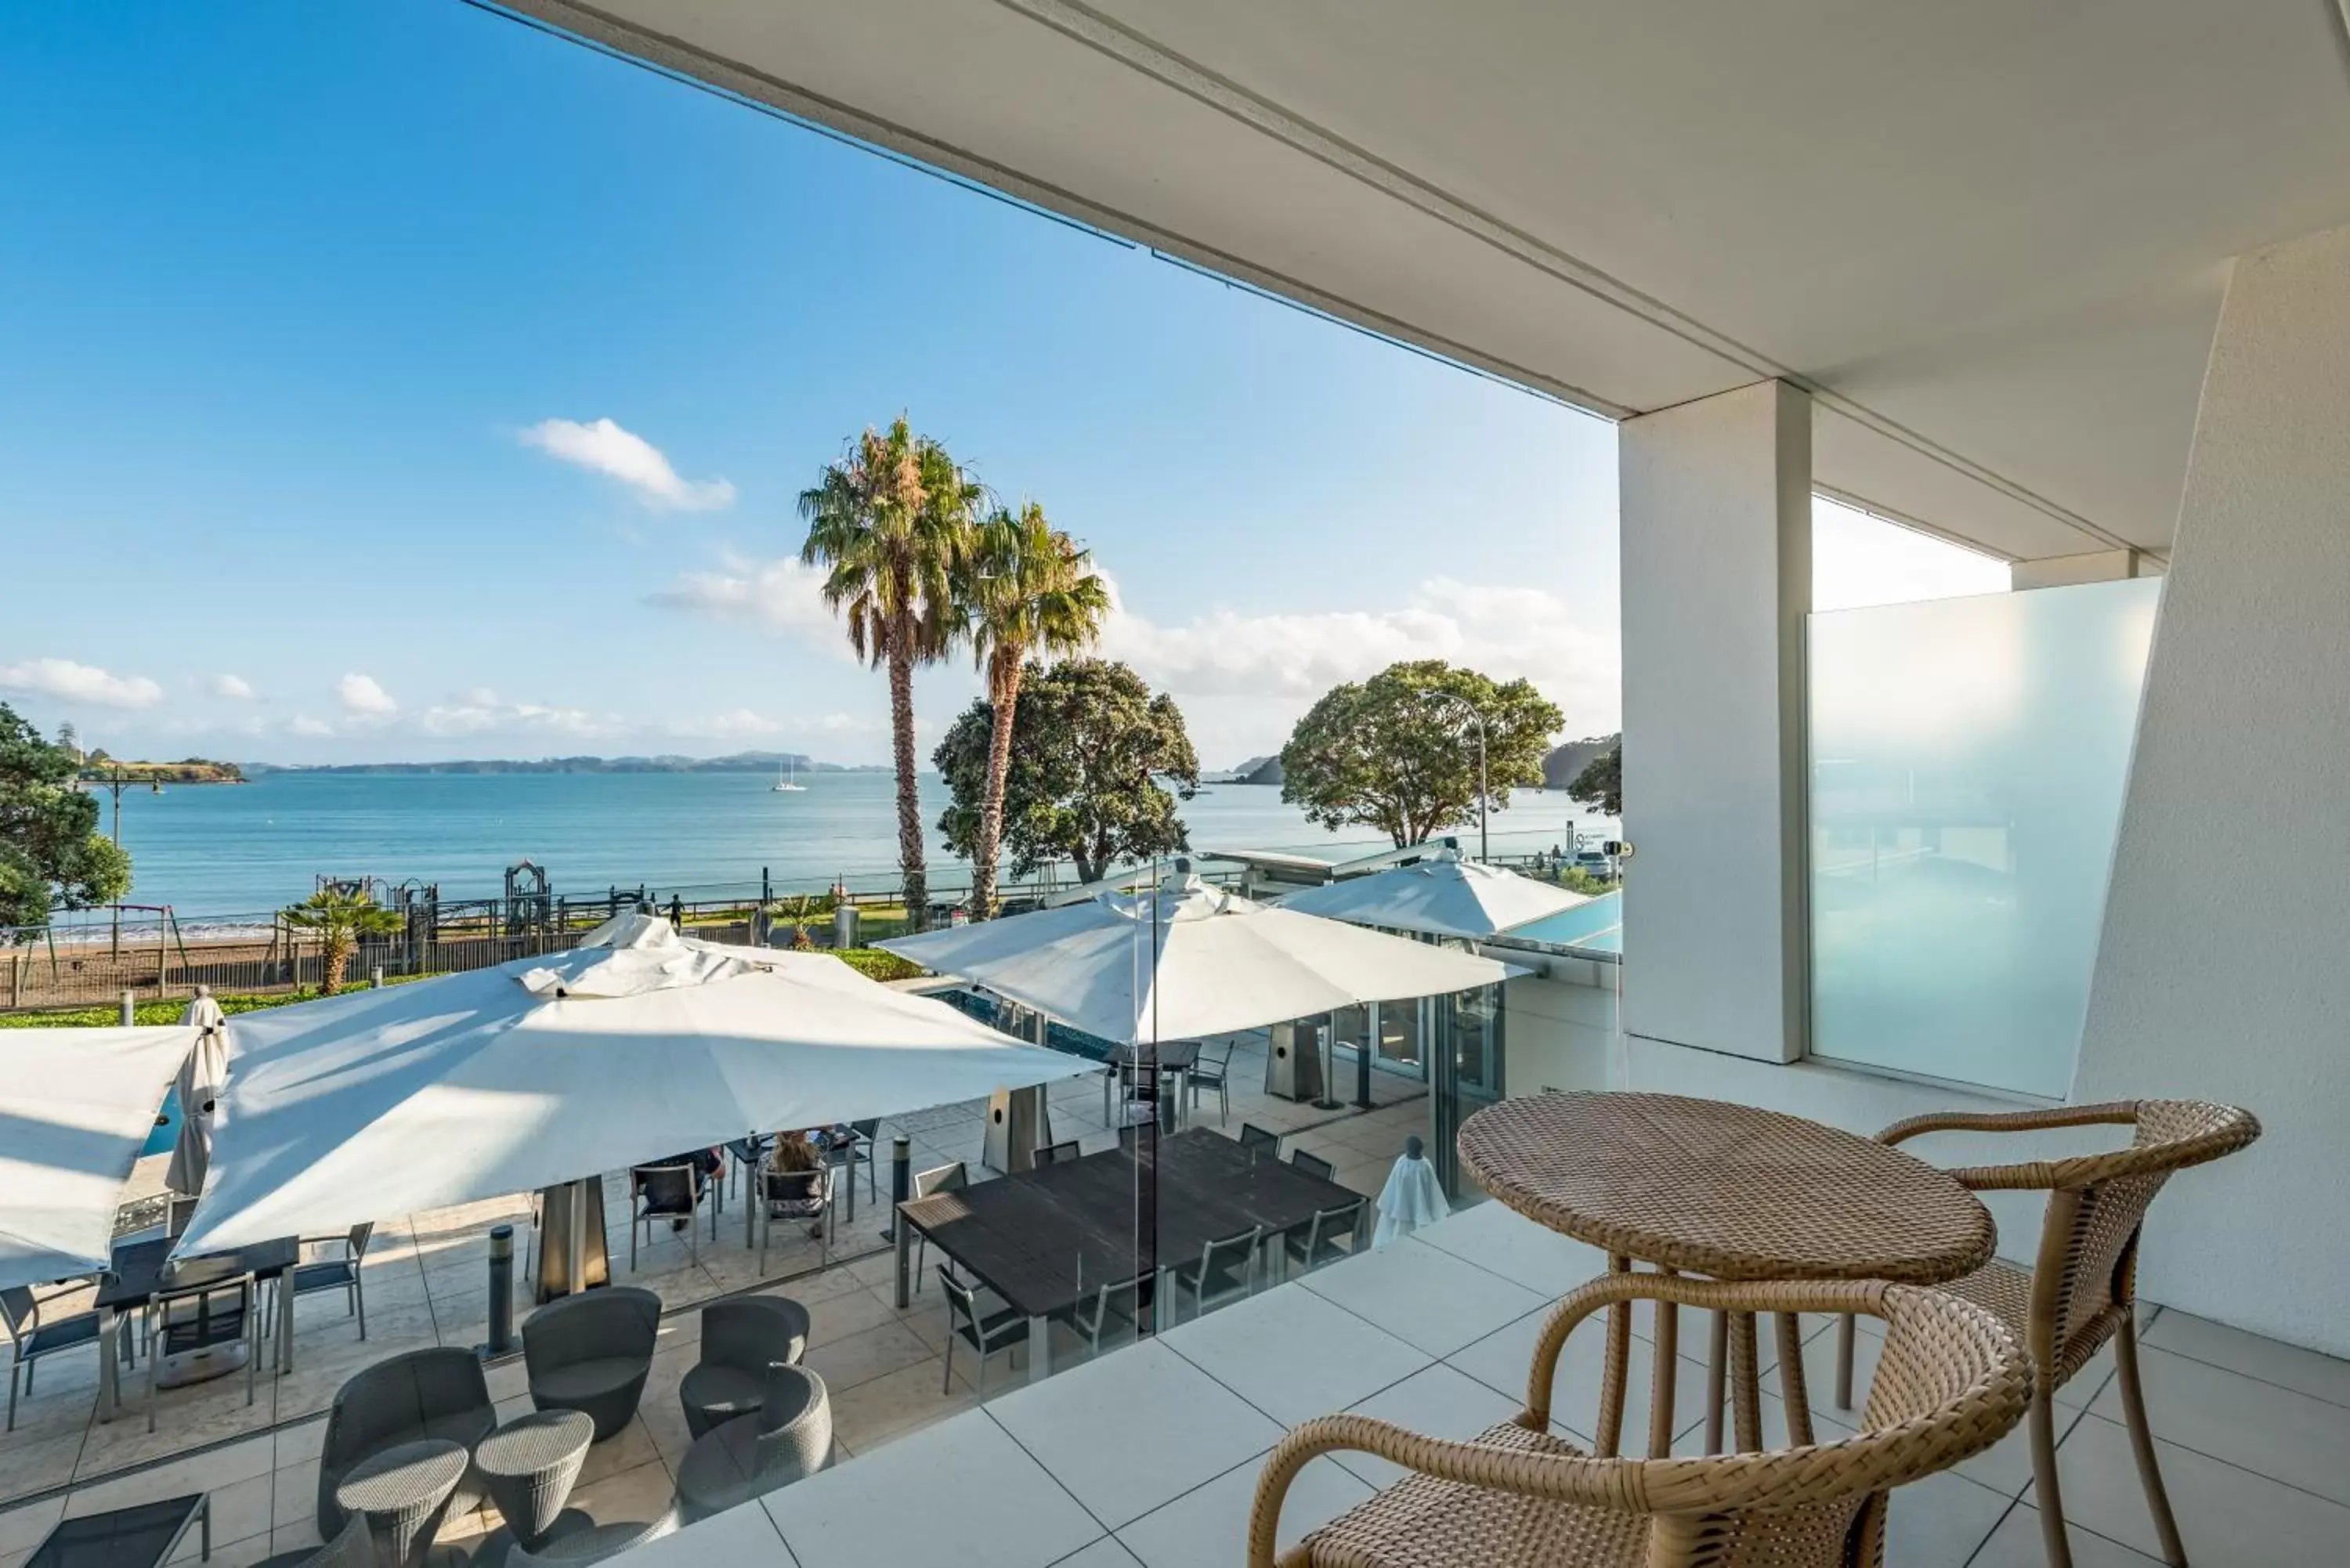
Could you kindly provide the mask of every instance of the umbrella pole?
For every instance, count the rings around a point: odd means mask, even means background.
[[[582,1293],[586,1288],[585,1267],[586,1184],[584,1179],[577,1179],[570,1183],[567,1293]]]

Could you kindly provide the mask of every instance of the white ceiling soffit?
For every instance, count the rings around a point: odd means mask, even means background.
[[[1560,6],[1539,0],[515,0],[515,9],[604,45],[787,110],[1609,415],[1624,416],[1783,374],[1820,394],[1814,473],[1821,487],[2011,557],[2168,545],[2228,257],[2350,220],[2350,46],[2335,0],[1985,0],[1941,5],[1796,0]]]

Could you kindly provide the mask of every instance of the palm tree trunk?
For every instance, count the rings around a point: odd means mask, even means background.
[[[338,994],[341,989],[354,944],[351,934],[342,929],[329,929],[324,938],[322,992],[328,996]]]
[[[918,792],[917,760],[911,696],[911,659],[902,636],[894,639],[888,663],[903,895],[911,930],[924,929],[927,913],[927,890],[922,826]]]
[[[996,911],[996,874],[1021,672],[1016,666],[997,680],[1000,691],[991,694],[993,712],[988,779],[974,858],[973,919],[992,919]]]

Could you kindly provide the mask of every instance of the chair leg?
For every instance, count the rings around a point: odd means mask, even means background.
[[[13,1432],[18,1397],[18,1387],[23,1368],[12,1359],[9,1396],[5,1429]]]
[[[2052,1393],[2045,1387],[2035,1383],[2030,1414],[2030,1435],[2035,1484],[2033,1500],[2039,1511],[2049,1568],[2073,1568],[2065,1530],[2056,1462]]]
[[[367,1326],[365,1314],[363,1278],[359,1268],[356,1264],[353,1270],[353,1305],[358,1323],[359,1339],[364,1342],[367,1336]]]
[[[951,1376],[955,1335],[950,1321],[950,1332],[943,1356],[944,1366],[941,1393],[943,1397],[951,1393]]]
[[[631,1234],[630,1270],[632,1273],[638,1270],[638,1261],[639,1231],[642,1228],[643,1220],[632,1220]],[[578,1282],[574,1282],[573,1290],[580,1288]]]
[[[1841,1316],[1838,1323],[1835,1398],[1838,1408],[1848,1410],[1853,1407],[1853,1379],[1856,1347],[1856,1316],[1848,1314]]]
[[[2187,1559],[2159,1470],[2152,1434],[2146,1412],[2140,1381],[2134,1320],[2126,1316],[2115,1339],[2116,1371],[2126,1419],[2140,1476],[2167,1562],[2174,1568],[2186,1568]]]

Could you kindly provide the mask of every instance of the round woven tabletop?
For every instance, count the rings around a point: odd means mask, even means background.
[[[531,1412],[502,1425],[475,1447],[474,1464],[487,1477],[530,1477],[542,1474],[587,1451],[594,1437],[594,1419],[583,1413],[567,1409]]]
[[[442,1439],[425,1439],[394,1446],[363,1460],[344,1477],[336,1488],[335,1501],[345,1511],[385,1516],[439,1503],[455,1490],[466,1472],[470,1458],[463,1445]]]
[[[1895,1148],[1806,1119],[1743,1106],[1656,1094],[1575,1092],[1506,1100],[1477,1112],[1461,1127],[1457,1147],[1465,1166],[1492,1197],[1530,1219],[1616,1255],[1722,1280],[1875,1279],[1929,1285],[1965,1275],[1990,1260],[1997,1238],[1993,1220],[1980,1200],[1950,1176]]]

